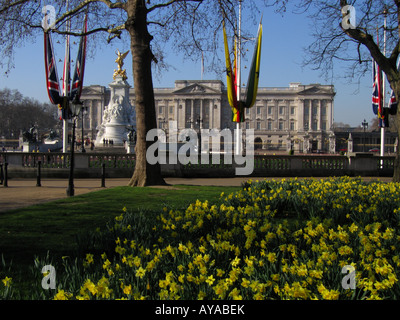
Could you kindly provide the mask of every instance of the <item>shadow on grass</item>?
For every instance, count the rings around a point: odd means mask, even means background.
[[[177,209],[183,209],[196,200],[206,200],[213,201],[219,199],[221,192],[233,192],[240,188],[236,187],[189,186],[185,185],[166,188],[156,188],[148,187],[142,188],[120,187],[112,188],[42,204],[0,213],[0,253],[8,264],[12,263],[15,276],[25,275],[32,266],[35,256],[43,257],[48,254],[56,260],[64,256],[75,255],[77,248],[77,238],[98,228],[101,230],[106,228],[106,224],[122,213],[124,207],[133,212],[144,210],[148,212],[156,212],[167,206]]]

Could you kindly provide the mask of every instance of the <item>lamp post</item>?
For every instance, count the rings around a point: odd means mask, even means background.
[[[69,180],[68,187],[66,192],[68,197],[74,196],[74,181],[73,183],[74,177],[73,178],[74,170],[74,151],[75,137],[76,119],[80,112],[82,108],[82,104],[83,103],[74,101],[71,103],[69,103],[70,113],[72,120],[72,134],[70,150],[70,163]]]
[[[82,103],[82,117],[81,121],[82,119],[81,128],[81,138],[82,136],[81,141],[82,139],[81,144],[82,142],[81,148],[81,152],[84,153],[86,152],[84,145],[84,117],[87,113],[87,107],[84,107]]]
[[[364,121],[363,120],[362,125],[364,129],[364,141],[363,152],[365,152],[365,146],[366,142],[365,144],[366,136],[366,128],[368,128],[368,122],[366,122],[365,118]]]
[[[199,126],[199,140],[198,151],[201,156],[202,148],[201,132],[203,120],[199,116],[197,120],[196,119],[196,124],[200,125]]]

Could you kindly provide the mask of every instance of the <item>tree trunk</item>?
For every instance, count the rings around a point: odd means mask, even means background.
[[[400,125],[400,113],[398,108],[396,115],[393,117],[396,124],[397,130],[397,147],[394,164],[394,169],[393,182],[400,182]]]
[[[396,157],[394,163],[394,169],[393,182],[400,182],[400,164],[399,151],[399,147],[397,147]]]
[[[147,10],[144,0],[129,0],[126,5],[128,16],[126,24],[126,28],[130,35],[131,41],[132,65],[134,81],[137,134],[137,141],[135,149],[136,155],[136,163],[134,172],[128,186],[135,186],[164,185],[166,184],[161,174],[160,164],[151,165],[147,162],[146,157],[147,147],[154,142],[146,142],[146,135],[149,130],[156,128],[156,115],[151,65],[154,56],[151,51],[150,44],[152,37],[149,33],[147,27]]]

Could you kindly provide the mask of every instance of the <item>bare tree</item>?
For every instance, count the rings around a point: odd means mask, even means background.
[[[132,58],[132,69],[136,101],[135,105],[136,109],[137,137],[136,153],[137,157],[135,170],[129,185],[134,186],[142,186],[160,184],[164,184],[159,164],[151,165],[146,161],[146,151],[149,144],[146,140],[146,134],[151,129],[156,128],[156,118],[152,76],[152,64],[156,63],[163,58],[162,51],[154,52],[168,41],[174,44],[174,48],[180,52],[184,52],[186,57],[199,57],[203,51],[208,55],[210,65],[218,61],[216,53],[220,44],[222,21],[224,17],[229,19],[228,27],[234,28],[236,19],[235,11],[240,0],[129,0],[121,1],[101,0],[69,1],[69,10],[65,12],[65,1],[55,0],[50,3],[58,10],[53,32],[64,34],[66,21],[82,14],[89,7],[89,24],[88,35],[101,34],[107,34],[107,42],[116,37],[123,37],[125,33],[129,39]],[[11,57],[17,45],[34,35],[35,31],[42,32],[41,22],[43,18],[42,9],[44,2],[35,0],[16,0],[10,1],[0,0],[0,47],[3,57]],[[258,1],[248,0],[244,4],[252,12],[257,12]],[[12,59],[6,59],[7,67],[12,68]],[[82,35],[75,32],[69,32],[75,35]]]
[[[50,108],[50,105],[41,103],[33,99],[27,97],[23,97],[21,93],[16,90],[4,89],[0,91],[0,135],[8,139],[18,139],[20,132],[28,130],[32,125],[36,125],[42,132],[51,130],[55,128],[57,124],[57,112],[55,108]]]
[[[399,43],[400,25],[400,0],[354,0],[350,1],[342,0],[299,0],[294,2],[296,12],[307,14],[311,20],[313,28],[313,35],[315,40],[306,50],[307,56],[305,64],[319,70],[326,75],[336,72],[354,82],[358,82],[362,76],[371,74],[372,60],[376,61],[380,68],[386,75],[388,81],[398,100],[400,96],[400,73],[396,66],[400,51]],[[276,7],[278,11],[283,12],[288,9],[290,0],[270,0],[268,4]],[[400,181],[400,148],[397,149],[393,180],[397,182]],[[391,122],[394,128],[400,128],[400,112],[397,113]],[[383,34],[385,17],[387,22],[386,27],[386,48],[384,48],[384,41]],[[337,65],[338,61],[344,67],[338,70]],[[354,25],[349,20],[352,16]],[[396,131],[400,138],[400,131]]]

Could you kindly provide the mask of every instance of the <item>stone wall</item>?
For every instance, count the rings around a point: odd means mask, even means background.
[[[248,177],[313,177],[336,176],[393,176],[394,157],[381,157],[370,154],[357,154],[351,157],[339,156],[317,155],[299,156],[295,155],[291,156],[254,155],[254,172]],[[69,154],[57,153],[0,153],[0,163],[8,162],[8,178],[35,178],[39,161],[41,165],[41,174],[43,178],[67,178],[69,173]],[[102,164],[105,163],[106,178],[128,178],[132,176],[135,164],[135,156],[128,154],[105,154],[77,153],[75,159],[74,177],[79,178],[100,178],[102,173]],[[225,163],[223,155],[217,164],[210,158],[207,165],[203,163],[182,165],[178,164],[165,164],[161,165],[163,175],[167,177],[234,177],[236,168],[240,167],[233,156],[232,164]]]

